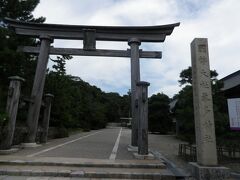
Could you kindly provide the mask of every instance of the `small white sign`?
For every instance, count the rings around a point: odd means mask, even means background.
[[[230,124],[230,128],[233,130],[240,130],[240,98],[232,98],[227,100],[228,104],[228,109]]]

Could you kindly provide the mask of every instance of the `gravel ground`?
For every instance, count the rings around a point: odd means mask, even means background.
[[[178,147],[180,143],[187,143],[178,139],[173,135],[161,135],[149,134],[149,148],[154,151],[158,151],[165,157],[172,162],[179,168],[180,168],[186,172],[188,174],[190,174],[190,168],[187,161],[184,160],[178,156]],[[227,163],[221,163],[221,165],[226,167],[230,168],[232,172],[240,173],[240,162],[233,163],[229,163],[225,162]]]

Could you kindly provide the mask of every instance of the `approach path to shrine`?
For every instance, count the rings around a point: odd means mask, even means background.
[[[116,154],[115,159],[134,159],[127,151],[127,147],[130,142],[130,133],[129,129],[113,128],[108,128],[106,129],[98,130],[76,134],[66,138],[51,140],[46,144],[42,146],[34,148],[30,148],[24,149],[12,155],[15,156],[38,157],[59,157],[80,158],[103,159],[108,159]]]

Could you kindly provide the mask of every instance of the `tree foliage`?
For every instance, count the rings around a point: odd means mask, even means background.
[[[71,57],[59,57],[51,60],[56,63],[52,66],[52,70],[48,73],[46,81],[45,92],[51,92],[55,97],[53,102],[52,111],[52,115],[51,126],[57,126],[71,128],[93,129],[104,128],[107,122],[119,121],[121,114],[121,108],[120,106],[122,98],[119,94],[115,93],[104,93],[100,89],[85,82],[78,77],[71,76],[66,74],[65,65],[65,61],[71,59]]]
[[[100,89],[85,82],[78,77],[67,75],[65,65],[67,60],[71,60],[71,56],[57,56],[56,58],[52,58],[54,65],[48,72],[45,86],[44,93],[52,93],[55,97],[53,101],[51,119],[50,123],[52,126],[76,128],[74,127],[80,127],[84,129],[95,129],[104,127],[108,121],[118,121],[123,112],[127,111],[123,101],[129,101],[125,98],[116,93],[104,93]],[[0,116],[3,122],[4,120],[9,81],[8,76],[20,76],[26,79],[26,83],[23,84],[22,95],[30,97],[36,66],[37,58],[34,56],[22,53],[17,51],[17,47],[20,45],[35,45],[39,42],[34,39],[17,36],[11,31],[9,30],[4,22],[5,17],[28,22],[34,22],[41,23],[45,21],[45,18],[41,17],[37,18],[33,17],[32,12],[38,4],[40,0],[26,0],[22,1],[14,0],[0,0],[0,60],[1,58],[0,67]],[[18,123],[20,117],[21,121],[25,121],[27,114],[28,104],[24,105],[18,113]]]
[[[117,93],[105,93],[100,89],[85,82],[79,77],[75,77],[67,74],[65,64],[66,66],[66,61],[71,59],[71,56],[59,56],[51,59],[54,64],[52,68],[47,73],[45,88],[43,93],[50,93],[55,96],[53,101],[50,124],[52,126],[72,128],[95,129],[105,127],[107,122],[119,122],[120,117],[130,117],[130,93],[126,95],[121,96]],[[39,4],[39,0],[26,0],[22,1],[18,0],[0,0],[0,86],[0,123],[5,121],[6,118],[5,109],[9,83],[8,76],[19,76],[25,78],[26,80],[22,87],[22,95],[30,97],[36,67],[37,57],[16,51],[19,45],[27,45],[32,46],[40,43],[37,40],[20,36],[16,36],[13,32],[9,30],[4,22],[5,17],[28,22],[32,22],[43,23],[46,19],[42,17],[35,18],[32,13],[35,8]],[[170,125],[168,108],[169,98],[163,94],[152,95],[149,101],[149,124],[150,130],[165,133],[169,130]],[[18,123],[20,118],[23,122],[26,120],[28,105],[24,105],[18,113]]]
[[[175,108],[175,112],[177,120],[179,125],[179,129],[180,137],[187,141],[191,143],[195,142],[195,138],[194,115],[193,103],[192,76],[192,72],[191,67],[187,67],[189,68],[183,70],[180,74],[180,79],[179,81],[180,85],[185,85],[179,93],[174,97],[178,99],[178,101]],[[232,132],[230,131],[227,108],[227,101],[221,89],[223,85],[217,78],[218,73],[214,70],[210,71],[212,86],[213,106],[215,125],[216,136],[218,141],[218,143],[222,142],[231,137],[239,137],[236,132]]]
[[[169,107],[169,103],[170,101],[168,96],[162,93],[157,93],[159,94],[153,95],[151,96],[149,100],[149,131],[154,132],[158,132],[162,134],[165,134],[172,130],[172,121],[170,117]]]
[[[0,112],[5,112],[5,105],[7,94],[7,90],[9,82],[8,77],[13,76],[20,76],[26,79],[28,83],[23,87],[22,92],[29,93],[31,89],[31,82],[32,84],[36,63],[36,57],[24,54],[16,51],[19,45],[32,45],[36,43],[35,39],[31,39],[23,37],[16,36],[13,32],[8,29],[4,23],[4,18],[8,17],[14,19],[41,23],[46,19],[42,17],[36,18],[33,17],[32,12],[35,8],[39,2],[39,0],[28,0],[24,1],[12,0],[0,0],[0,61],[1,59],[0,66]]]
[[[180,76],[180,80],[178,81],[180,84],[180,86],[187,84],[192,84],[192,69],[193,68],[189,67],[188,68],[181,71]],[[216,77],[218,76],[218,72],[217,74],[216,70],[212,70],[211,69],[210,74],[212,81],[216,81]]]

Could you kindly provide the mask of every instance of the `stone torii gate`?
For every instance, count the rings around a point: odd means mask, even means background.
[[[161,58],[163,54],[159,51],[144,51],[138,48],[142,42],[164,42],[166,36],[171,34],[175,27],[181,25],[179,23],[157,26],[134,26],[130,27],[126,26],[94,26],[72,25],[44,24],[24,22],[6,18],[5,21],[9,27],[13,29],[17,35],[25,35],[34,38],[38,38],[42,41],[40,47],[34,47],[26,46],[18,48],[23,52],[39,54],[37,66],[31,96],[32,103],[30,104],[28,113],[27,122],[29,130],[26,143],[32,143],[34,146],[37,131],[38,121],[44,86],[45,82],[45,77],[49,55],[49,54],[56,55],[65,55],[88,56],[126,57],[131,57],[131,89],[132,127],[131,146],[138,146],[138,110],[136,105],[137,97],[136,91],[138,82],[140,81],[140,71],[139,58]],[[96,41],[123,41],[127,42],[131,49],[123,50],[116,50],[96,49]],[[61,48],[55,48],[50,46],[54,39],[83,40],[83,49]]]

